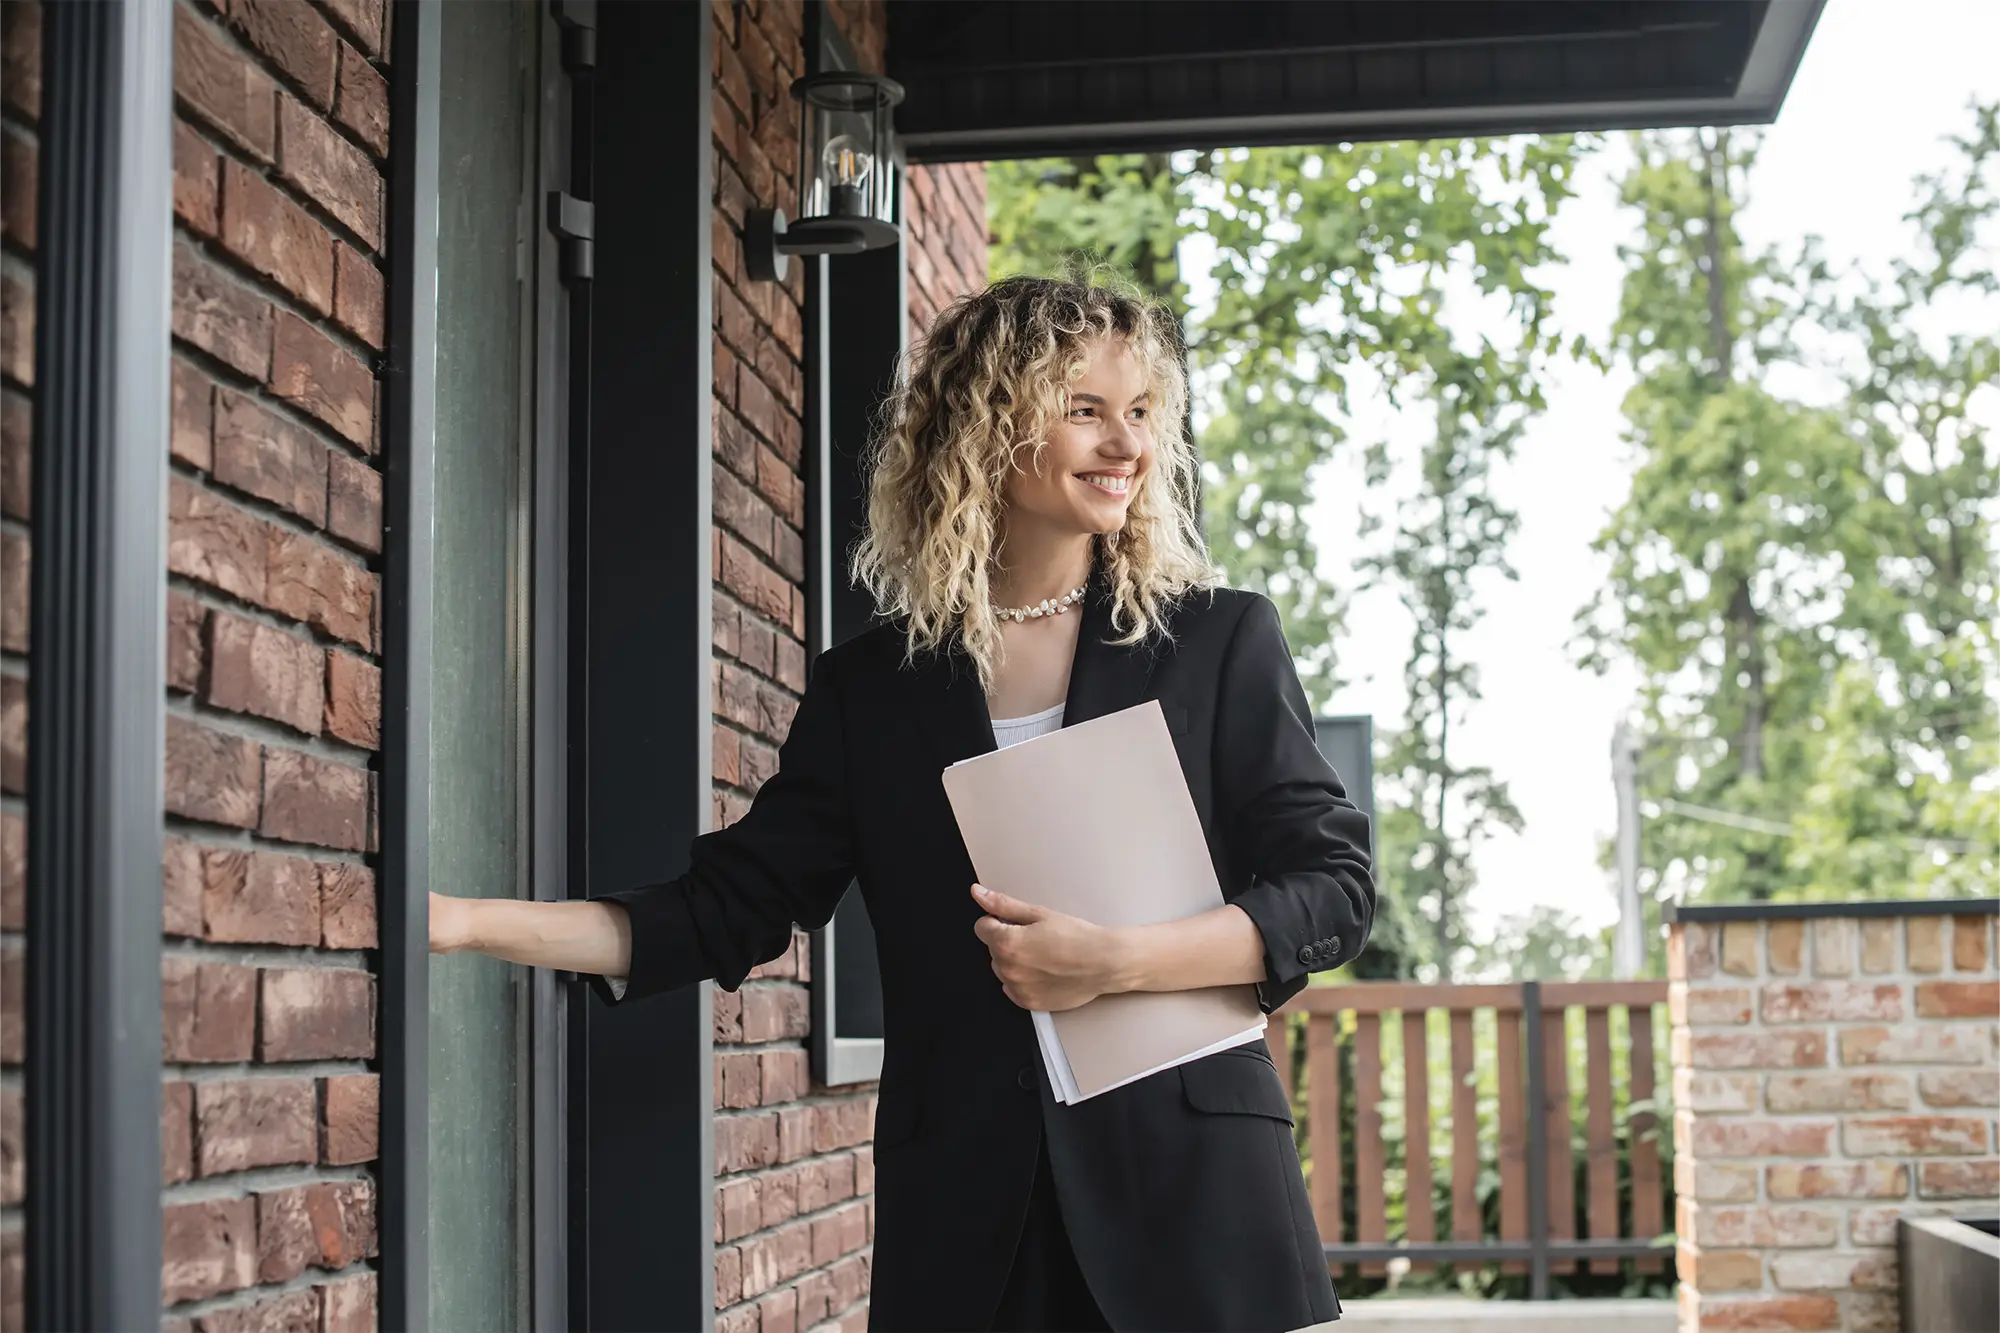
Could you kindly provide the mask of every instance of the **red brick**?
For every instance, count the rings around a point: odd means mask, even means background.
[[[760,1055],[762,1098],[764,1104],[769,1105],[796,1100],[809,1090],[810,1076],[806,1052],[802,1050],[765,1051]]]
[[[258,1167],[314,1163],[316,1156],[316,1123],[314,1089],[311,1079],[259,1078],[250,1080],[200,1083],[195,1088],[199,1173],[203,1178]]]
[[[726,991],[712,986],[712,1039],[718,1043],[742,1042],[741,1015],[741,996],[739,992]]]
[[[1677,1275],[1681,1281],[1704,1292],[1729,1292],[1761,1289],[1763,1282],[1763,1266],[1761,1256],[1755,1251],[1720,1250],[1700,1250],[1683,1244],[1677,1253]]]
[[[761,1226],[766,1229],[782,1225],[801,1213],[799,1198],[802,1168],[770,1173],[760,1178]]]
[[[17,945],[0,941],[0,1065],[18,1065],[23,1062],[25,1009],[23,950]]]
[[[335,320],[339,325],[379,351],[384,343],[384,278],[374,263],[342,242],[336,242]]]
[[[760,1320],[756,1306],[747,1305],[718,1315],[715,1321],[715,1333],[760,1333]]]
[[[374,750],[379,746],[381,703],[381,673],[373,663],[338,650],[327,653],[327,678],[325,708],[325,726],[330,733],[354,745]]]
[[[374,1333],[377,1327],[378,1279],[374,1272],[365,1272],[361,1275],[325,1284],[317,1288],[322,1303],[323,1321],[320,1333]]]
[[[1803,944],[1803,922],[1793,921],[1772,921],[1768,927],[1765,944],[1767,965],[1773,974],[1794,975],[1802,970]]]
[[[24,1104],[21,1091],[12,1089],[0,1089],[0,1204],[11,1205],[21,1203],[25,1190],[24,1123]]]
[[[739,748],[739,734],[719,725],[712,728],[711,767],[711,777],[714,782],[734,786],[740,783]]]
[[[16,1227],[0,1232],[0,1328],[17,1329],[25,1327],[24,1291],[25,1279],[24,1228]],[[14,11],[30,9],[29,3],[0,5],[0,13],[10,17]],[[0,81],[0,92],[8,95],[11,100],[18,90]],[[183,1333],[179,1330],[166,1329],[163,1333]]]
[[[371,439],[375,380],[367,366],[315,328],[288,311],[278,311],[274,320],[271,392],[321,420],[351,442],[366,447]]]
[[[1888,1156],[1973,1155],[1991,1151],[1988,1123],[1984,1118],[1960,1116],[1901,1116],[1846,1119],[1842,1126],[1842,1144],[1846,1155],[1859,1157]]]
[[[781,637],[776,641],[774,668],[775,677],[781,686],[795,694],[804,694],[807,677],[805,651],[802,645],[788,637]]]
[[[1896,923],[1889,920],[1869,920],[1861,922],[1861,965],[1863,973],[1878,974],[1893,972],[1896,968]]]
[[[260,814],[259,793],[262,770],[260,747],[253,741],[212,730],[171,714],[166,721],[165,746],[165,800],[167,813],[195,820],[244,828],[256,827]]]
[[[1902,990],[1897,983],[1859,983],[1816,982],[1812,983],[1768,985],[1763,988],[1760,1007],[1761,1019],[1766,1023],[1845,1021],[1896,1021],[1903,1017]]]
[[[279,172],[286,181],[302,191],[354,233],[372,251],[381,249],[382,178],[364,151],[352,145],[293,98],[279,94]]]
[[[381,475],[366,463],[335,453],[331,459],[329,478],[330,517],[328,526],[333,535],[371,554],[381,551],[383,491]]]
[[[751,739],[745,739],[741,746],[742,785],[753,793],[760,789],[777,771],[777,750],[773,747]]]
[[[270,162],[275,152],[274,82],[248,59],[232,49],[213,29],[185,7],[175,8],[174,61],[174,89],[180,103],[260,162]]]
[[[0,512],[26,522],[31,516],[31,452],[32,408],[28,398],[12,393],[0,393]]]
[[[754,1053],[718,1052],[714,1058],[715,1100],[717,1107],[732,1109],[754,1108],[760,1104],[760,1079],[758,1058]]]
[[[762,675],[770,675],[774,668],[776,633],[767,625],[751,617],[744,617],[739,634],[740,646],[739,657],[745,665]]]
[[[185,122],[176,119],[174,130],[173,159],[174,172],[173,189],[175,217],[202,236],[213,237],[220,228],[218,156],[213,147]]]
[[[1850,1240],[1853,1245],[1864,1247],[1893,1245],[1896,1241],[1897,1222],[1906,1210],[1901,1207],[1855,1208],[1850,1217]]]
[[[717,1174],[725,1174],[775,1165],[778,1159],[778,1117],[765,1115],[718,1117],[714,1125]]]
[[[728,721],[740,727],[755,728],[761,720],[757,704],[756,678],[730,662],[717,663],[716,699],[715,711]]]
[[[1887,1074],[1821,1073],[1823,1074],[1771,1075],[1766,1084],[1766,1109],[1778,1113],[1908,1109],[1911,1104],[1911,1090],[1907,1076]]]
[[[1927,1161],[1919,1164],[1918,1196],[1928,1199],[1974,1198],[1989,1201],[2000,1197],[2000,1157],[1973,1161]]]
[[[10,652],[25,654],[29,651],[30,627],[29,601],[32,578],[32,559],[29,541],[23,534],[0,531],[0,649]]]
[[[713,651],[718,655],[734,657],[739,655],[740,612],[736,604],[725,595],[718,594],[711,597],[711,627]]]
[[[187,241],[178,239],[175,246],[172,303],[172,335],[204,351],[246,376],[263,381],[270,371],[272,329],[270,304],[247,286],[201,257]]]
[[[385,158],[389,150],[389,102],[387,81],[352,47],[344,47],[341,54],[336,119],[371,149],[377,158]]]
[[[760,1179],[753,1178],[723,1182],[715,1190],[716,1238],[718,1242],[730,1242],[759,1230],[761,1225]]]
[[[764,1298],[757,1307],[760,1333],[798,1333],[798,1293],[796,1288],[786,1288]]]
[[[207,1298],[248,1287],[256,1281],[257,1251],[255,1204],[250,1198],[230,1198],[167,1206],[163,1211],[162,1298],[167,1305]]]
[[[322,651],[310,641],[260,622],[219,611],[210,616],[207,700],[215,708],[263,717],[287,725],[307,735],[318,735],[325,706],[325,674]]]
[[[1796,1068],[1825,1066],[1826,1060],[1826,1042],[1824,1033],[1816,1031],[1694,1033],[1690,1042],[1691,1061],[1694,1068]]]
[[[872,1145],[863,1145],[856,1149],[855,1160],[855,1187],[858,1194],[872,1194],[875,1187],[873,1153]]]
[[[1854,974],[1857,941],[1856,922],[1847,918],[1817,919],[1810,923],[1813,975],[1821,977],[1844,977]]]
[[[301,88],[317,107],[324,111],[332,105],[338,46],[333,30],[305,0],[230,0],[229,15],[231,25],[244,35],[250,45]]]
[[[378,923],[375,873],[367,866],[349,862],[324,862],[318,866],[321,898],[322,943],[325,948],[358,949],[378,947]]]
[[[1796,1121],[1763,1119],[1697,1118],[1694,1127],[1694,1150],[1698,1158],[1793,1156],[1803,1157],[1824,1156],[1831,1150],[1835,1125],[1830,1121]]]
[[[255,968],[221,963],[199,963],[183,955],[167,955],[161,964],[162,1030],[165,1059],[175,1062],[238,1062],[248,1060],[252,1053],[256,1019]]]
[[[743,420],[767,445],[783,447],[783,442],[797,430],[797,423],[758,376],[746,373],[739,376],[738,391],[738,411]]]
[[[2000,1017],[2000,978],[1969,982],[1922,982],[1916,986],[1916,1008],[1919,1018],[1933,1018]]]
[[[169,485],[168,540],[167,558],[169,571],[252,603],[263,604],[267,597],[272,525],[250,515],[228,501],[180,477],[172,477]]]
[[[1974,1065],[1993,1060],[1996,1044],[1992,1029],[1979,1025],[1923,1025],[1894,1029],[1883,1027],[1852,1028],[1840,1032],[1840,1061],[1847,1065],[1890,1064],[1931,1064]]]
[[[1705,1333],[1764,1333],[1768,1331],[1786,1331],[1790,1333],[1812,1333],[1819,1330],[1836,1330],[1841,1328],[1839,1306],[1833,1298],[1822,1296],[1757,1296],[1714,1300],[1699,1297],[1699,1328]]]
[[[1953,969],[1962,972],[1981,972],[1988,966],[1991,917],[1967,915],[1953,918]]]
[[[867,1243],[865,1209],[859,1205],[852,1205],[813,1222],[813,1265],[818,1266],[828,1264],[863,1247]]]
[[[1985,1068],[1923,1071],[1918,1077],[1919,1090],[1925,1104],[1936,1107],[1987,1107],[2000,1106],[2000,1069]]]
[[[823,1153],[856,1146],[869,1140],[873,1135],[874,1098],[865,1097],[814,1106],[814,1150]]]
[[[1758,1074],[1676,1070],[1676,1097],[1678,1105],[1695,1112],[1709,1114],[1729,1114],[1753,1112],[1759,1109],[1760,1079]]]
[[[769,506],[725,466],[718,466],[713,469],[714,518],[759,551],[767,552],[771,549],[773,517]]]
[[[762,1234],[740,1246],[743,1257],[743,1297],[752,1299],[813,1266],[812,1223],[796,1222],[777,1231]]]
[[[12,675],[0,676],[0,790],[22,794],[26,789],[28,713],[26,680]]]
[[[10,812],[0,812],[0,930],[22,931],[26,924],[26,825],[22,815]]]
[[[196,1333],[320,1333],[320,1309],[318,1292],[310,1289],[290,1292],[253,1303],[214,1309],[196,1318]]]
[[[833,1281],[830,1272],[820,1271],[804,1275],[795,1289],[798,1295],[797,1319],[802,1327],[809,1327],[826,1317],[830,1309],[833,1295]]]
[[[162,1184],[172,1184],[192,1179],[194,1170],[193,1147],[193,1085],[186,1082],[168,1082],[162,1088],[161,1148],[162,1152]]]
[[[7,132],[0,135],[0,234],[16,242],[26,250],[34,251],[37,241],[36,203],[37,199],[38,147],[24,135]]]
[[[338,24],[371,56],[383,55],[385,39],[385,0],[327,0],[326,6]]]
[[[1776,1256],[1771,1263],[1774,1285],[1785,1290],[1888,1290],[1896,1287],[1896,1263],[1893,1255],[1878,1252],[1870,1254],[1788,1254]]]
[[[272,748],[264,752],[262,815],[257,827],[266,837],[350,851],[364,851],[367,826],[367,771],[284,749]]]
[[[810,1000],[806,991],[792,987],[759,986],[744,989],[743,1025],[744,1041],[751,1043],[803,1038],[810,1032]]]
[[[326,229],[261,176],[233,160],[225,163],[222,178],[221,236],[224,247],[254,271],[281,286],[319,314],[330,314],[333,308],[334,274],[333,240]]]
[[[11,273],[0,273],[0,370],[23,386],[33,387],[34,381],[36,298],[32,279],[23,281]]]
[[[305,622],[362,649],[372,648],[376,577],[358,563],[310,536],[274,528],[270,534],[265,602],[271,609]]]
[[[739,1249],[718,1247],[715,1252],[714,1267],[714,1304],[717,1311],[736,1304],[741,1298],[741,1255]],[[721,1321],[717,1320],[717,1328],[721,1330]]]
[[[164,840],[162,877],[163,931],[167,934],[198,939],[202,933],[203,858],[200,846],[182,839],[170,836]]]
[[[1908,965],[1911,971],[1927,975],[1944,971],[1944,918],[1932,916],[1907,917],[1905,923]]]
[[[1711,1246],[1735,1248],[1750,1247],[1807,1248],[1836,1244],[1839,1236],[1839,1214],[1834,1211],[1793,1206],[1763,1207],[1718,1207],[1702,1205],[1696,1213],[1694,1231],[1696,1243],[1705,1249]]]
[[[265,1061],[315,1060],[372,1057],[374,1053],[374,988],[371,974],[354,969],[307,967],[290,969],[266,969],[262,974],[258,1056]]]
[[[747,480],[755,477],[756,442],[732,411],[718,410],[714,415],[714,437],[713,452],[734,474]]]
[[[1909,1168],[1905,1164],[1888,1162],[1849,1163],[1775,1164],[1765,1167],[1765,1189],[1772,1200],[1840,1198],[1897,1198],[1906,1196],[1909,1188]]]
[[[223,942],[266,943],[309,946],[319,943],[321,931],[318,873],[312,862],[299,857],[259,851],[211,849],[204,854],[203,918],[206,937]]]
[[[197,691],[201,686],[206,656],[207,609],[190,597],[170,591],[168,595],[166,646],[167,685],[169,689],[189,693]]]
[[[374,1227],[372,1191],[363,1181],[350,1184],[317,1183],[257,1195],[259,1263],[259,1281],[276,1283],[292,1281],[312,1267],[336,1272],[366,1257]]]

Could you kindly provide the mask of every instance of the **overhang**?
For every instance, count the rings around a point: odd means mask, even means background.
[[[1148,0],[888,0],[889,72],[909,90],[897,126],[912,161],[933,162],[1238,146],[1716,124],[1766,124],[1777,116],[1824,0]]]

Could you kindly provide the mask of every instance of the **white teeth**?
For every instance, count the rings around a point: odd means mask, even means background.
[[[1115,493],[1124,493],[1128,491],[1129,478],[1125,476],[1103,475],[1088,475],[1082,478],[1088,483]]]

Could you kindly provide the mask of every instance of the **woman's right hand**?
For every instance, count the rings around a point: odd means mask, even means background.
[[[455,953],[471,945],[471,917],[477,900],[460,898],[431,892],[429,896],[429,951],[435,954]]]

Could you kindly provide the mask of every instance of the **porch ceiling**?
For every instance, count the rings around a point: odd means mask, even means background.
[[[1013,157],[1521,132],[1767,122],[1776,117],[1824,0],[1176,0],[888,0],[889,72],[909,90],[897,124],[912,161],[986,160]]]

